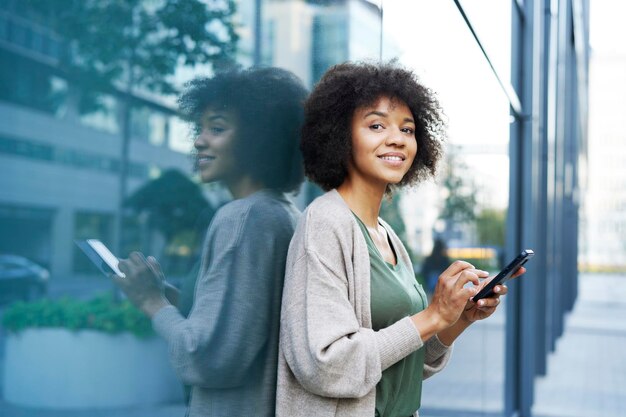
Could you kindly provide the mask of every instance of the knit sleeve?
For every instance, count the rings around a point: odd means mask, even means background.
[[[443,370],[449,361],[453,350],[453,345],[449,346],[444,345],[439,339],[437,335],[435,335],[425,343],[425,358],[423,375],[423,379],[426,379]]]
[[[245,383],[248,375],[263,364],[259,362],[259,352],[266,347],[271,323],[271,303],[278,302],[273,295],[276,285],[283,284],[267,278],[273,276],[272,270],[277,262],[266,249],[272,247],[271,237],[275,232],[274,225],[265,223],[263,218],[256,218],[246,211],[242,213],[223,213],[215,218],[208,234],[205,257],[210,260],[200,273],[196,287],[193,307],[187,320],[173,308],[163,309],[153,319],[153,327],[168,343],[171,362],[183,383],[210,388],[226,388],[239,386]]]

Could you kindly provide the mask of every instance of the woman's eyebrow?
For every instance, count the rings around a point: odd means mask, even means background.
[[[223,115],[219,114],[215,114],[217,115],[212,115],[207,118],[206,120],[209,121],[215,121],[219,120],[228,121],[227,117]]]
[[[372,115],[378,116],[386,118],[389,116],[387,113],[374,110],[373,110],[364,115],[364,119]],[[407,117],[402,120],[405,122],[409,122],[415,124],[414,120],[411,118]]]
[[[374,115],[382,117],[388,117],[388,114],[386,113],[374,110],[367,113],[363,116],[364,119],[372,115]]]

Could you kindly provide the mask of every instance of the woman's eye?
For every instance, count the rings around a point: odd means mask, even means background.
[[[222,133],[226,130],[224,127],[220,126],[211,126],[209,129],[211,133],[215,134],[217,135]]]
[[[380,124],[372,124],[371,126],[370,124],[370,129],[375,130],[379,130],[383,129],[383,126]]]
[[[414,134],[414,130],[411,128],[404,128],[402,129],[401,129],[403,133],[412,134]]]

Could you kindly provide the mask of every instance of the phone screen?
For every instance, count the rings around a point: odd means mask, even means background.
[[[84,241],[76,241],[76,243],[103,274],[108,275],[112,273],[121,277],[125,277],[124,273],[120,271],[118,267],[119,261],[107,247],[98,239],[88,239]]]

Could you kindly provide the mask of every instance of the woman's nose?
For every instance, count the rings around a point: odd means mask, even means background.
[[[207,147],[208,145],[208,141],[207,136],[204,132],[200,132],[196,137],[194,140],[193,144],[196,149],[203,149]]]
[[[401,130],[399,129],[390,129],[387,137],[386,144],[389,145],[404,146],[406,142],[406,138],[403,135]]]

